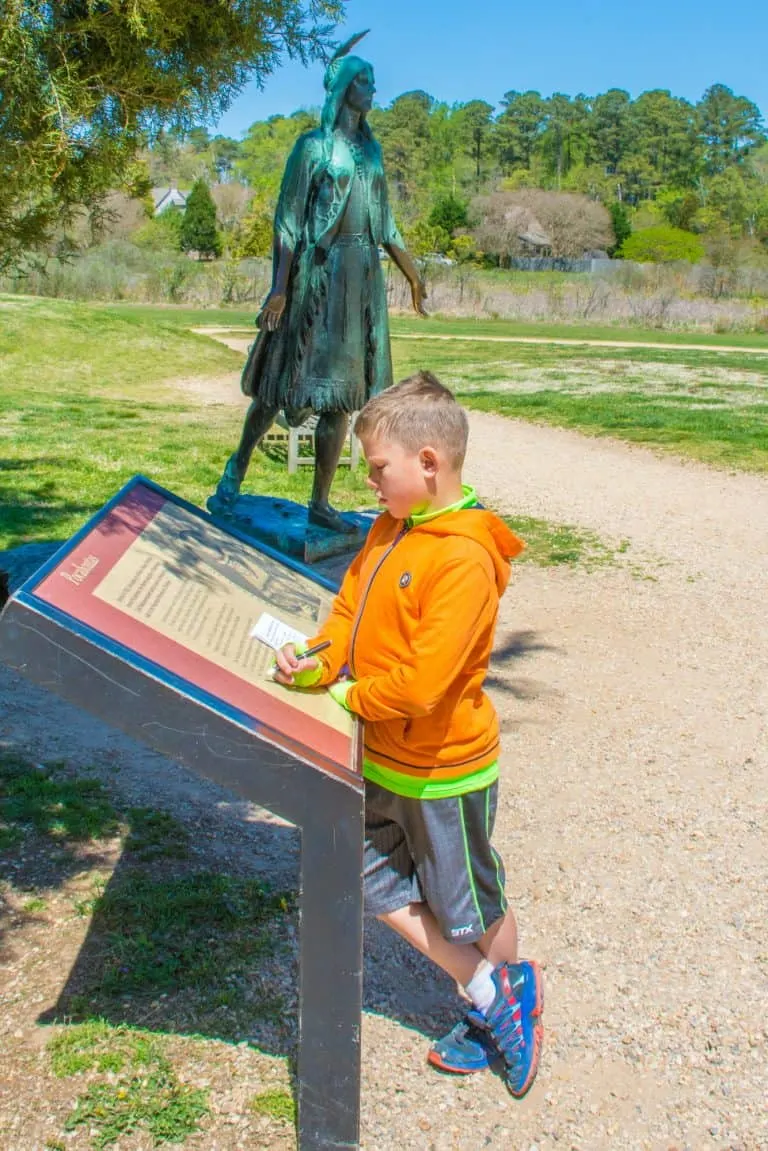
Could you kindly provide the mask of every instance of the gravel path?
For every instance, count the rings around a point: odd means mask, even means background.
[[[405,334],[397,331],[392,338],[402,340],[425,340],[519,344],[538,344],[563,346],[650,349],[714,352],[740,354],[768,355],[768,348],[755,346],[739,346],[731,344],[708,344],[653,341],[638,341],[541,336],[494,336],[486,334],[438,334],[431,332]],[[190,329],[196,333],[217,338],[228,336],[233,338],[219,341],[240,351],[244,341],[247,345],[253,337],[247,342],[234,336],[235,332],[248,330],[234,326],[226,328],[210,326]]]
[[[364,1037],[363,1136],[364,1151],[514,1149],[750,1151],[768,1148],[768,849],[764,833],[768,760],[768,480],[675,461],[641,449],[471,412],[472,438],[467,477],[497,509],[589,527],[609,541],[631,541],[621,565],[590,572],[520,566],[503,604],[491,685],[505,730],[502,795],[495,840],[507,863],[509,897],[519,913],[523,955],[538,956],[546,968],[545,1052],[539,1079],[527,1099],[516,1104],[491,1074],[461,1081],[433,1074],[423,1062],[428,1039],[453,1019],[457,1007],[451,985],[379,928],[367,938]],[[2,737],[76,749],[79,739],[128,757],[130,745],[0,671],[0,690],[16,709],[0,727]],[[230,808],[175,769],[157,773],[157,758],[134,752],[125,786],[180,795],[185,806],[215,805],[222,854],[238,849],[242,804]]]

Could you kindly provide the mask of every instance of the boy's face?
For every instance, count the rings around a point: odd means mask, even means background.
[[[381,506],[397,519],[404,519],[428,506],[435,495],[435,482],[440,463],[438,451],[427,446],[415,453],[399,444],[374,437],[360,440],[368,466],[367,484],[376,495]]]

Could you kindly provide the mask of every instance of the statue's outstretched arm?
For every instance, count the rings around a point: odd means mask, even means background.
[[[384,243],[385,250],[409,282],[411,289],[412,302],[414,311],[423,316],[427,315],[424,305],[427,294],[426,287],[412,258],[405,248],[393,243]]]

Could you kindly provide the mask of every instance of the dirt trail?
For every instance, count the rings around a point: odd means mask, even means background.
[[[469,334],[393,333],[392,338],[399,340],[424,340],[519,344],[533,344],[567,346],[587,346],[591,347],[678,350],[741,354],[768,355],[768,347],[739,346],[715,344],[675,343],[557,337],[473,335]],[[210,336],[240,352],[252,341],[253,335],[248,339],[235,337],[233,333],[246,330],[235,326],[230,328],[214,327],[202,327],[191,329],[197,334]],[[228,334],[231,338],[221,339]]]
[[[546,963],[546,1047],[538,1083],[525,1101],[515,1104],[492,1075],[459,1081],[430,1073],[424,1063],[426,1037],[450,1022],[456,1009],[450,986],[380,931],[372,930],[367,950],[364,1049],[363,1145],[366,1151],[582,1148],[586,1151],[768,1149],[768,950],[768,842],[764,836],[768,761],[768,479],[713,470],[614,442],[472,412],[467,477],[497,509],[588,527],[610,541],[630,541],[618,565],[591,572],[520,566],[503,605],[490,684],[504,725],[503,784],[496,839],[507,865],[509,897],[519,912],[523,952]],[[0,672],[2,689],[13,705],[0,733],[47,749],[107,738],[90,722]],[[134,751],[126,785],[158,791],[157,759]],[[211,808],[211,792],[196,791],[176,769],[163,774],[168,795]],[[219,798],[216,815],[223,843],[235,843],[231,814]],[[110,753],[128,756],[128,742],[109,736]]]

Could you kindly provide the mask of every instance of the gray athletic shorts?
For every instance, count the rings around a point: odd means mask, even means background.
[[[485,789],[450,798],[422,800],[400,796],[366,780],[364,874],[365,913],[379,915],[425,901],[437,919],[445,939],[469,944],[482,936],[508,910],[504,890],[505,873],[502,861],[490,843],[497,803],[497,783]]]

